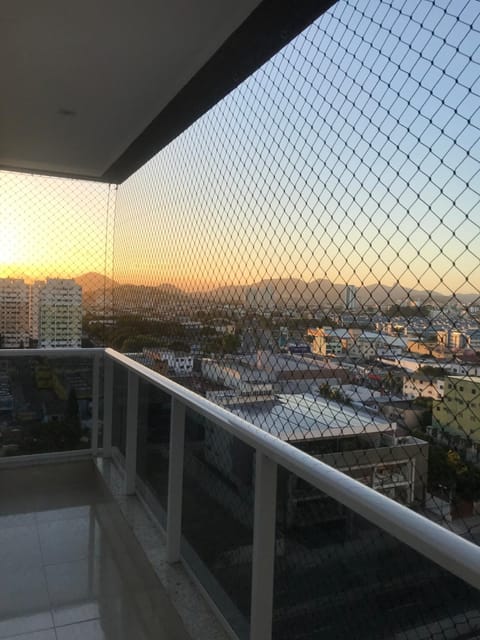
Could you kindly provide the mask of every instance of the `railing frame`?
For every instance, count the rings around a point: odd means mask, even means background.
[[[277,464],[257,450],[255,461],[255,494],[252,568],[251,609],[251,627],[250,640],[261,640],[271,637],[272,629],[274,594],[274,575],[276,535],[276,514]]]
[[[104,363],[104,404],[103,427],[103,456],[109,459],[112,455],[112,436],[113,414],[114,364],[111,358],[105,358]]]
[[[167,562],[176,562],[181,559],[183,465],[186,409],[190,408],[254,449],[256,458],[251,603],[250,640],[259,640],[271,637],[275,549],[277,467],[283,467],[377,526],[475,588],[480,590],[480,551],[479,547],[365,486],[346,475],[271,435],[156,372],[111,349],[37,349],[13,350],[9,349],[0,351],[0,356],[16,357],[41,356],[93,356],[93,390],[98,395],[100,354],[104,354],[104,380],[103,455],[109,457],[112,453],[112,423],[114,396],[114,364],[125,367],[128,373],[125,467],[125,493],[130,494],[135,492],[139,381],[144,380],[169,395],[172,401],[170,432],[170,456],[167,519]],[[86,452],[96,456],[99,444],[93,441],[94,432],[98,434],[99,397],[93,400],[92,448]],[[76,452],[61,452],[67,457]]]
[[[126,495],[131,495],[135,494],[136,474],[137,441],[138,421],[139,381],[139,378],[134,371],[128,369],[127,398],[126,435],[125,456],[125,491]]]
[[[181,537],[182,531],[181,525],[182,521],[183,477],[184,451],[185,423],[185,405],[176,398],[173,397],[171,411],[170,438],[169,465],[168,492],[167,513],[167,561],[173,563],[180,560]]]
[[[140,377],[227,431],[280,466],[291,472],[434,562],[476,588],[480,590],[480,548],[476,545],[366,486],[328,465],[253,425],[184,387],[120,353],[107,348],[105,356],[133,371]]]

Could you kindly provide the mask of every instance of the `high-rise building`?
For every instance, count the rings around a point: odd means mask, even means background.
[[[0,347],[7,348],[29,347],[28,287],[22,279],[3,278],[0,281]]]
[[[346,285],[344,296],[345,309],[351,311],[355,310],[357,307],[357,288],[352,285]]]
[[[81,347],[82,294],[82,288],[72,279],[58,279],[48,278],[45,282],[37,281],[32,285],[30,311],[31,332],[32,338],[38,342],[38,346],[43,348],[76,347]]]
[[[39,295],[44,282],[36,281],[29,288],[29,309],[28,313],[29,319],[29,332],[32,346],[36,347],[38,345],[39,335]]]

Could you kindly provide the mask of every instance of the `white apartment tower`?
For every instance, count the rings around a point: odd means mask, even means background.
[[[349,311],[354,311],[357,307],[357,288],[352,285],[346,285],[345,291],[344,296],[345,294],[344,304],[345,302],[345,309]]]
[[[29,347],[29,304],[28,287],[23,280],[10,278],[0,278],[0,347],[7,348]]]
[[[30,299],[30,331],[33,340],[38,341],[38,348],[81,347],[82,319],[82,288],[72,279],[60,279],[48,278],[45,282],[37,281],[32,285]]]

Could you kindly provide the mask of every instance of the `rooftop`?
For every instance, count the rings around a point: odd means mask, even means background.
[[[233,412],[271,434],[276,436],[284,441],[291,442],[337,437],[341,437],[371,433],[375,434],[392,430],[392,424],[386,421],[350,406],[338,403],[334,401],[308,395],[291,394],[279,396],[279,404],[266,403],[262,406],[252,405],[232,407]]]

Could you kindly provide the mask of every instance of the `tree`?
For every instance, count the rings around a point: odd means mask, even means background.
[[[460,454],[456,451],[450,450],[440,445],[431,443],[429,454],[429,485],[433,490],[440,486],[445,487],[450,491],[454,491],[456,500],[477,500],[480,496],[480,470],[470,463],[462,460]]]

